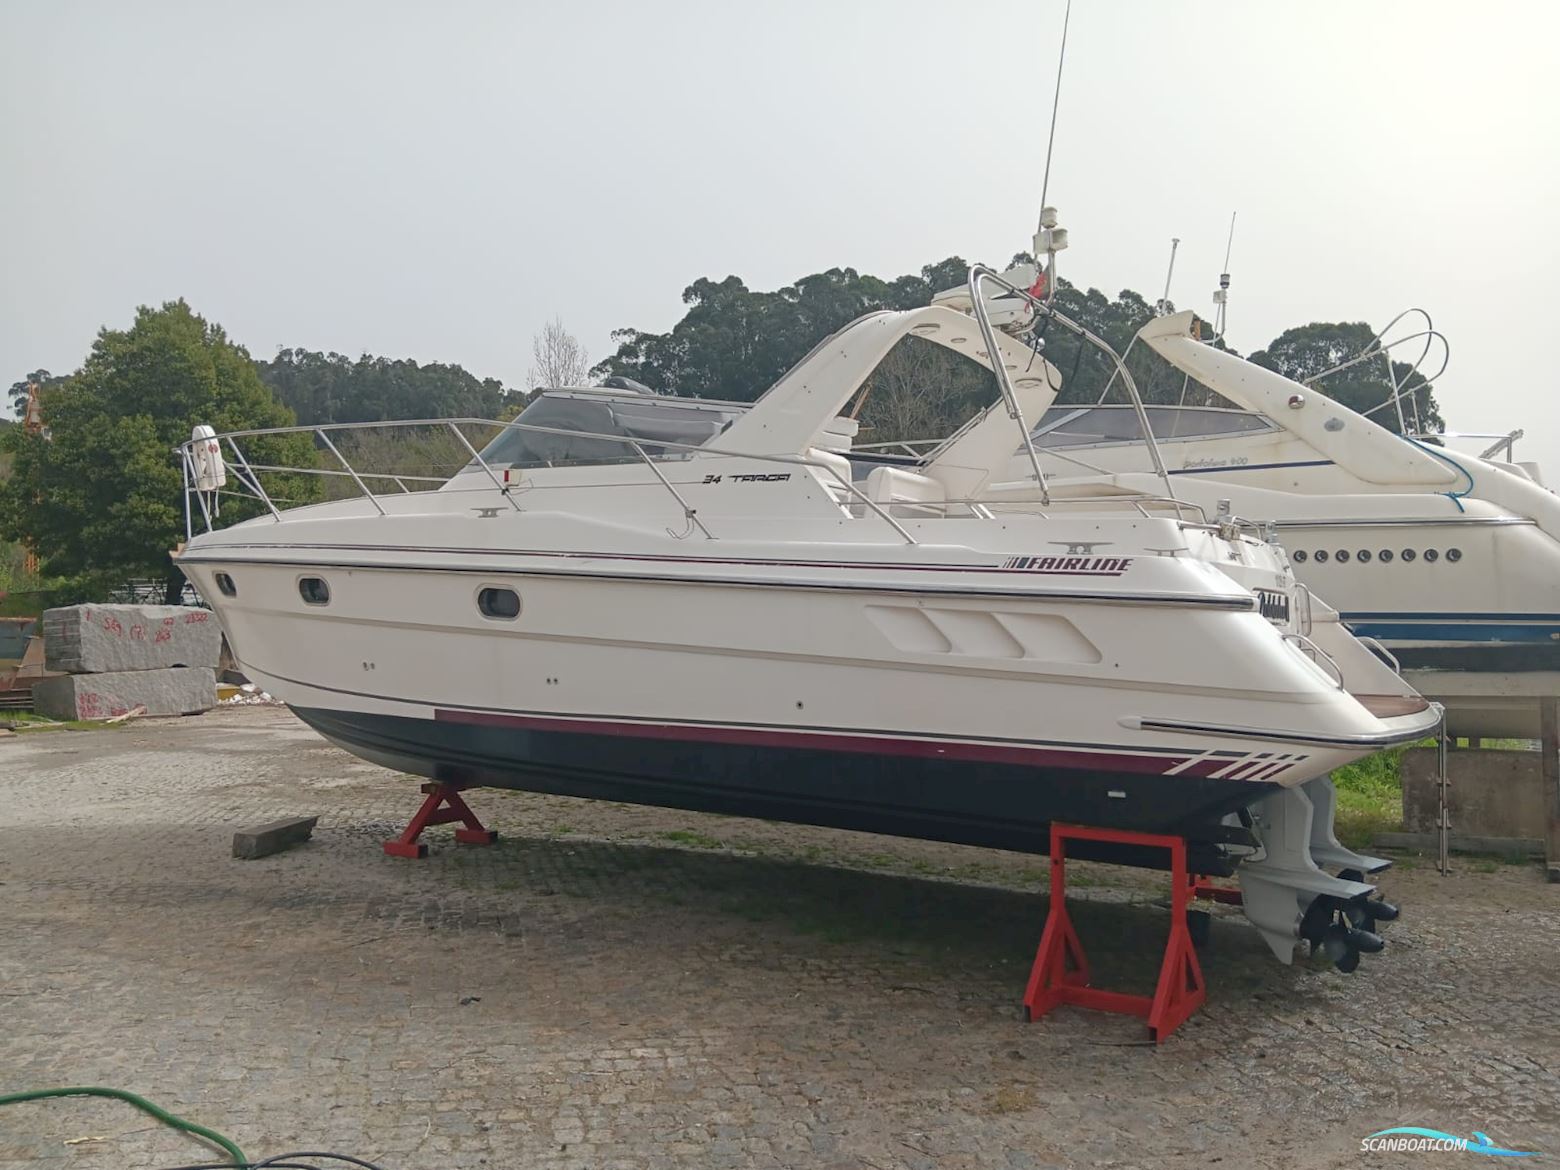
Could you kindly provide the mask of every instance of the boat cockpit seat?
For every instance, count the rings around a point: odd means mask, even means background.
[[[863,491],[867,498],[875,503],[886,505],[912,505],[904,510],[918,514],[941,514],[946,498],[946,490],[940,482],[927,476],[889,466],[879,466],[871,471],[864,480]]]
[[[851,451],[854,440],[859,431],[859,423],[854,419],[844,416],[835,416],[826,424],[818,438],[817,446],[826,450],[839,452],[843,454]]]
[[[847,485],[852,483],[851,464],[844,456],[833,451],[815,446],[807,448],[805,456],[811,463],[824,465],[819,469],[819,477],[836,502],[844,504],[854,498]]]

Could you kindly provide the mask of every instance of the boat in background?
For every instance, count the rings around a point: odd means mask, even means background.
[[[1403,437],[1320,393],[1195,338],[1192,312],[1152,320],[1138,335],[1147,346],[1230,406],[1052,406],[1032,432],[1051,493],[1108,492],[1142,496],[1162,494],[1168,481],[1179,499],[1275,525],[1305,586],[1338,608],[1351,629],[1386,646],[1418,690],[1445,705],[1450,735],[1489,738],[1538,736],[1540,699],[1560,693],[1560,501],[1535,465],[1491,458],[1512,436],[1477,457]],[[1025,457],[1010,454],[1006,478],[1011,482],[1034,477]]]

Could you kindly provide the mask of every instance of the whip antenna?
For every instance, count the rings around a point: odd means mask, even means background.
[[[1071,0],[1067,0],[1061,41],[1043,178],[1040,216],[1034,240],[1034,255],[1038,265],[1044,256],[1044,266],[1031,291],[1031,295],[1043,295],[1048,303],[1054,299],[1056,290],[1055,271],[1055,254],[1067,246],[1066,230],[1057,226],[1058,220],[1056,210],[1047,204],[1049,180],[1054,144],[1070,14]]]
[[[1042,208],[1046,207],[1046,202],[1059,103],[1059,98],[1065,57],[1067,33],[1070,20],[1071,0],[1067,0],[1066,5],[1056,81],[1053,97],[1053,103],[1042,189]]]
[[[1169,297],[1177,251],[1180,240],[1172,237],[1172,244],[1164,291],[1157,308],[1160,315],[1168,315],[1171,304]]]

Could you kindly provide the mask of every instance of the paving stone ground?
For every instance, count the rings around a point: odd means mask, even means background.
[[[455,847],[447,829],[432,829],[433,856],[420,862],[383,857],[377,843],[400,829],[420,798],[413,782],[334,750],[281,709],[251,707],[92,732],[32,732],[0,743],[0,1091],[82,1083],[126,1087],[235,1138],[252,1158],[305,1147],[355,1153],[395,1170],[455,1167],[848,1167],[868,1170],[1117,1166],[1327,1167],[1411,1163],[1410,1155],[1362,1155],[1358,1139],[1385,1126],[1415,1123],[1560,1156],[1560,887],[1545,886],[1538,868],[1461,860],[1449,879],[1408,858],[1384,885],[1406,907],[1385,951],[1351,977],[1305,963],[1280,967],[1238,915],[1217,919],[1204,959],[1210,1002],[1162,1048],[1145,1047],[1139,1022],[1070,1009],[1027,1025],[1018,1004],[1045,912],[1043,858],[759,822],[479,789],[470,801],[503,836],[495,848]],[[0,1167],[157,1167],[206,1160],[206,1149],[112,1102],[60,1101],[0,1107]],[[1156,876],[1083,865],[1075,919],[1103,978],[1148,989],[1167,920]],[[258,862],[230,858],[231,835],[238,827],[305,813],[322,818],[311,844]]]

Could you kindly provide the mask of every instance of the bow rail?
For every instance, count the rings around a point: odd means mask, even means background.
[[[655,456],[645,449],[645,441],[628,436],[489,419],[467,417],[321,424],[248,429],[194,437],[178,446],[183,476],[186,539],[194,538],[197,512],[207,531],[215,530],[219,495],[235,495],[258,500],[275,520],[281,521],[281,511],[261,481],[259,473],[315,475],[349,478],[380,516],[389,514],[366,480],[390,480],[402,490],[387,495],[411,494],[405,480],[438,485],[432,490],[463,490],[444,487],[450,479],[475,465],[515,512],[523,510],[511,489],[461,431],[461,426],[491,429],[497,434],[509,430],[617,443],[628,449],[621,462],[641,461],[677,503],[689,528],[679,535],[688,536],[696,528],[708,539],[716,539],[674,483],[669,480],[657,464],[703,456],[740,459],[819,470],[838,486],[837,498],[854,500],[889,526],[908,544],[919,543],[901,523],[828,462],[800,455],[760,454],[659,439],[650,444],[664,452]],[[371,430],[409,430],[415,428],[436,428],[453,434],[472,459],[447,478],[384,472],[359,472],[331,439],[332,434]],[[307,434],[340,463],[342,470],[249,463],[237,440]],[[219,455],[225,443],[235,462],[223,462],[220,483],[205,473],[213,446]],[[244,491],[222,491],[228,469]]]

